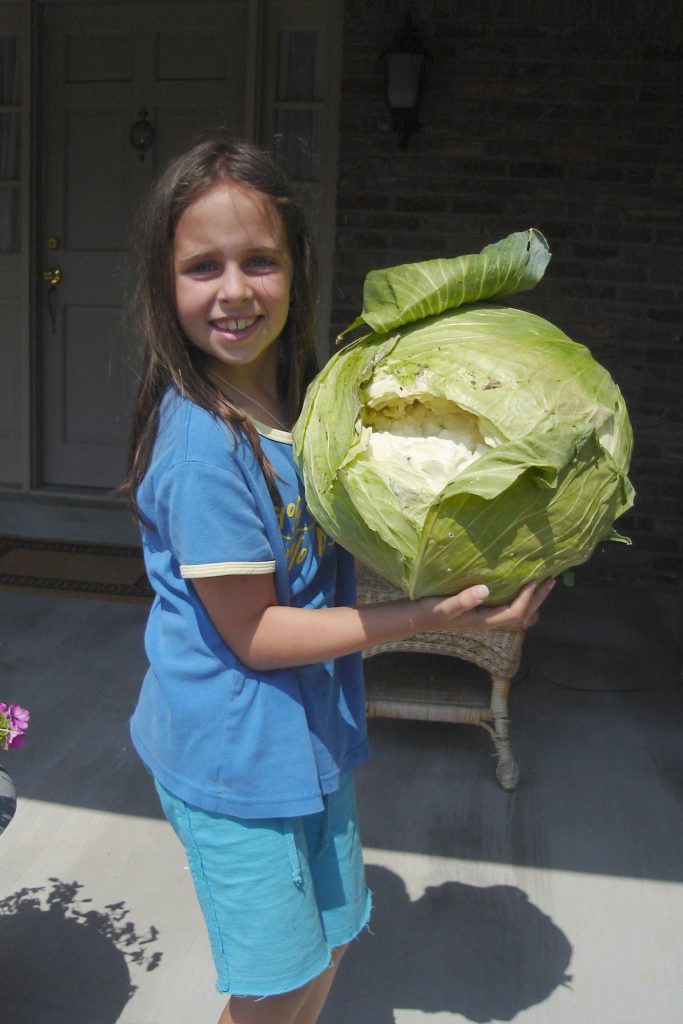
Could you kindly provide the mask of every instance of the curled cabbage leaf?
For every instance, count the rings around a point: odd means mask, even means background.
[[[541,317],[491,301],[533,286],[543,273],[550,256],[545,238],[533,230],[514,234],[474,256],[409,265],[367,275],[363,312],[352,327],[364,324],[372,330],[336,353],[310,386],[294,434],[294,454],[303,476],[309,508],[325,531],[358,558],[414,598],[453,593],[478,582],[490,588],[489,604],[506,602],[528,581],[554,576],[587,560],[601,540],[622,539],[613,529],[614,520],[631,506],[634,493],[627,476],[633,437],[620,389],[586,349]]]

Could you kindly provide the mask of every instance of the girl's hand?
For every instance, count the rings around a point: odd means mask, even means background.
[[[474,586],[452,596],[443,598],[422,598],[419,603],[430,602],[432,615],[436,624],[430,628],[444,631],[463,632],[497,629],[514,628],[532,616],[541,606],[555,585],[555,579],[526,584],[512,601],[496,607],[490,607],[482,605],[488,595],[487,587]]]

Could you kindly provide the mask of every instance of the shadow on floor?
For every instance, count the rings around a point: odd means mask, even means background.
[[[123,902],[100,911],[93,908],[77,882],[67,884],[53,878],[50,887],[25,888],[0,900],[0,957],[3,979],[1,1001],[4,1019],[19,1024],[32,1024],[41,1019],[56,1024],[61,1021],[86,1021],[101,1024],[115,1024],[137,987],[130,982],[129,963],[145,964],[147,970],[155,970],[162,954],[149,951],[157,938],[154,928],[144,937],[138,934]]]
[[[369,935],[364,935],[361,942],[352,944],[322,1017],[321,1024],[346,1024],[350,1019],[368,1024],[395,1024],[394,1008],[413,1009],[426,1013],[450,1012],[472,1021],[511,1020],[521,1011],[546,1000],[557,986],[569,984],[572,977],[566,973],[573,952],[565,934],[516,887],[502,885],[482,887],[450,882],[427,888],[419,899],[411,901],[401,878],[385,867],[370,865],[366,877],[376,903]]]

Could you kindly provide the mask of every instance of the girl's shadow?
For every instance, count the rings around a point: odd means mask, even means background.
[[[162,954],[150,954],[145,947],[158,938],[153,927],[146,936],[137,935],[134,924],[125,921],[128,912],[122,903],[106,907],[104,912],[82,908],[91,901],[77,895],[78,883],[67,884],[51,878],[51,892],[42,887],[21,890],[0,901],[0,962],[2,1019],[18,1024],[34,1024],[38,1021],[48,1021],[52,1024],[82,1024],[86,1022],[115,1024],[135,990],[129,971],[129,963],[144,964],[149,971],[157,967]]]
[[[502,885],[483,888],[452,882],[428,888],[418,900],[411,901],[401,878],[384,867],[368,866],[367,882],[374,895],[375,908],[371,922],[371,934],[365,934],[349,949],[321,1020],[321,1024],[346,1024],[350,1020],[361,1020],[366,1024],[393,1024],[395,1008],[417,1009],[426,1013],[451,1012],[476,1022],[513,1019],[521,1010],[546,1000],[556,987],[572,981],[566,971],[571,958],[571,946],[562,931],[517,888]]]

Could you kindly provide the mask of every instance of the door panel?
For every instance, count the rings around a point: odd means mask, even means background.
[[[108,31],[93,31],[86,28],[82,30],[76,28],[67,28],[64,80],[69,83],[82,83],[128,81],[132,82],[134,78],[134,33],[119,31],[112,29]]]
[[[64,152],[67,158],[63,186],[65,197],[65,216],[64,241],[70,252],[127,250],[129,242],[129,231],[132,213],[131,198],[136,198],[141,185],[147,185],[147,168],[138,168],[131,160],[125,144],[128,125],[117,108],[106,108],[98,110],[83,109],[68,111],[64,128]],[[87,184],[84,189],[83,169],[87,169]]]
[[[231,52],[230,35],[225,31],[215,31],[213,27],[189,30],[167,29],[160,31],[156,34],[156,72],[158,81],[187,81],[194,80],[223,82],[226,71],[226,56]]]
[[[93,345],[92,338],[102,339],[103,346],[115,352],[120,330],[120,312],[118,307],[100,307],[71,305],[66,310],[64,364],[63,376],[66,386],[64,397],[65,419],[63,429],[64,439],[71,445],[83,446],[82,456],[87,458],[89,445],[110,446],[125,443],[125,435],[121,434],[118,415],[122,404],[127,401],[126,375],[113,372],[111,364],[106,365],[100,357],[100,348]],[[81,381],[87,381],[87,387],[80,387]]]
[[[219,126],[236,135],[245,135],[247,103],[248,0],[175,4],[136,2],[97,6],[85,3],[50,3],[43,12],[43,202],[38,246],[42,272],[58,269],[62,277],[56,287],[42,284],[40,357],[41,429],[40,482],[45,485],[108,489],[117,486],[124,474],[128,425],[135,386],[136,345],[130,329],[127,305],[134,279],[131,251],[135,214],[152,179],[169,160],[206,131]],[[129,132],[143,110],[154,131],[154,141],[142,160],[130,142]]]

